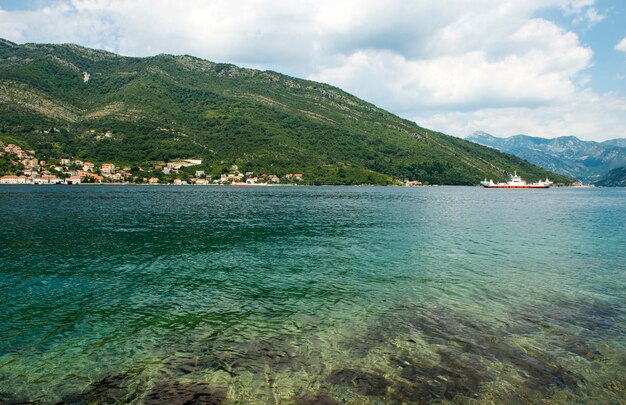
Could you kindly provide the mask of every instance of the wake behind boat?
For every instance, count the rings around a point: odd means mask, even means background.
[[[488,188],[528,188],[547,189],[554,183],[548,179],[547,177],[545,181],[540,180],[537,182],[529,184],[525,181],[515,172],[510,178],[509,182],[503,183],[495,183],[490,178],[489,182],[485,177],[485,180],[480,183],[483,187]]]

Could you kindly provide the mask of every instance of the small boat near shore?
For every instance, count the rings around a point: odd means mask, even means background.
[[[522,188],[543,189],[547,189],[554,183],[547,178],[544,180],[546,181],[540,180],[537,182],[528,184],[515,172],[510,178],[509,182],[503,183],[495,183],[490,178],[489,182],[485,177],[485,180],[479,183],[484,187],[487,188]]]

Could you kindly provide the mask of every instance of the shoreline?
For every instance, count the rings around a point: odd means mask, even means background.
[[[30,183],[18,184],[8,184],[0,183],[0,187],[5,186],[78,186],[126,186],[149,187],[161,187],[165,186],[176,187],[235,187],[230,184],[138,184],[137,183],[91,183],[67,184],[62,183],[54,184],[34,184]],[[269,185],[246,187],[244,188],[286,187],[323,187],[327,186],[332,187],[386,187],[409,188],[451,187],[471,187],[484,188],[479,185],[469,185],[440,184],[412,186],[399,185],[389,184],[391,185],[377,184],[267,184]],[[552,186],[551,189],[587,189],[610,188],[621,188],[619,187],[603,187],[590,185],[580,186],[569,186]]]

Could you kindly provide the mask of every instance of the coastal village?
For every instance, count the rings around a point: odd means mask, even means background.
[[[14,144],[5,144],[0,140],[0,159],[4,164],[4,170],[0,167],[1,172],[8,172],[13,174],[5,174],[0,177],[0,184],[87,184],[126,183],[155,185],[160,184],[187,185],[262,185],[301,184],[305,178],[301,173],[290,173],[280,176],[273,174],[262,174],[258,175],[251,171],[241,172],[237,164],[224,168],[223,172],[217,176],[212,175],[204,169],[194,169],[202,166],[202,160],[196,159],[182,159],[175,161],[158,163],[148,167],[119,167],[113,163],[97,163],[67,158],[63,158],[52,161],[39,160],[34,150],[25,150]]]

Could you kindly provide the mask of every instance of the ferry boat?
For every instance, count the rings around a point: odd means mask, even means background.
[[[510,178],[509,182],[503,183],[494,183],[492,179],[488,181],[486,179],[480,183],[483,187],[488,188],[522,188],[543,189],[547,189],[554,183],[548,179],[547,177],[545,181],[540,180],[537,182],[529,184],[525,181],[515,172]]]

